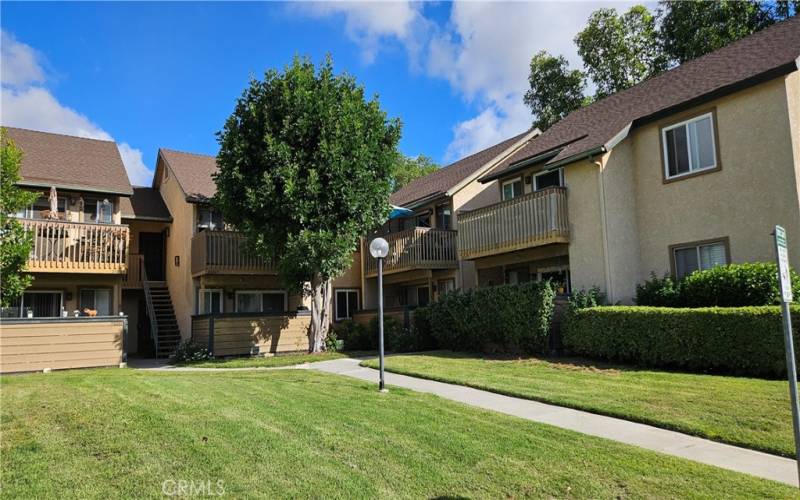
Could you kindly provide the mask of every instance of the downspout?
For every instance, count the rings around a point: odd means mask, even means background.
[[[608,236],[606,196],[604,182],[604,172],[605,160],[604,156],[600,156],[599,160],[594,160],[591,156],[589,159],[594,165],[598,167],[598,183],[600,206],[601,224],[601,228],[603,247],[605,275],[605,280],[607,299],[609,303],[614,303],[614,294],[611,275],[612,269],[609,253],[609,245]]]

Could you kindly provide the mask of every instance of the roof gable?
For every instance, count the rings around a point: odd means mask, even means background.
[[[514,155],[500,164],[481,180],[485,182],[509,173],[526,164],[533,158],[558,148],[558,153],[547,161],[546,165],[553,167],[579,158],[597,150],[607,150],[621,140],[621,135],[628,129],[644,122],[674,113],[685,107],[699,104],[796,70],[800,53],[800,15],[760,31],[699,58],[692,60],[623,91],[613,94],[590,105],[574,111],[527,144]]]
[[[42,187],[54,186],[61,189],[96,192],[131,196],[133,192],[116,143],[112,142],[10,127],[4,127],[7,131],[8,137],[23,151],[20,185]]]
[[[177,151],[161,148],[159,152],[159,158],[165,162],[170,171],[174,176],[186,196],[187,201],[204,203],[210,201],[216,192],[216,185],[212,176],[218,169],[215,157],[206,155]]]

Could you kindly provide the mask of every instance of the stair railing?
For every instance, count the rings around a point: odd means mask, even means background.
[[[159,355],[158,342],[158,327],[155,314],[155,310],[152,301],[151,289],[146,270],[146,266],[142,265],[142,274],[143,286],[145,294],[147,308],[151,329],[155,352],[155,356],[157,359]]]

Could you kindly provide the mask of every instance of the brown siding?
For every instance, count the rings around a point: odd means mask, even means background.
[[[54,369],[95,367],[117,365],[122,361],[124,321],[118,320],[99,321],[93,320],[67,319],[69,320],[38,322],[12,322],[4,321],[0,328],[0,372],[5,373],[32,371],[38,371],[48,368]]]
[[[245,355],[250,354],[252,346],[257,345],[261,354],[300,351],[308,350],[309,345],[308,332],[311,319],[310,315],[281,315],[267,316],[255,315],[249,316],[236,315],[234,316],[222,316],[214,318],[213,351],[214,356],[222,356]],[[193,338],[196,342],[207,345],[208,341],[210,317],[206,316],[200,316],[192,319]]]

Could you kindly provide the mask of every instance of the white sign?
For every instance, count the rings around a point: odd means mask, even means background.
[[[793,297],[789,269],[788,251],[786,233],[785,229],[780,226],[775,226],[775,236],[778,259],[778,267],[783,301],[788,303],[793,301]]]

